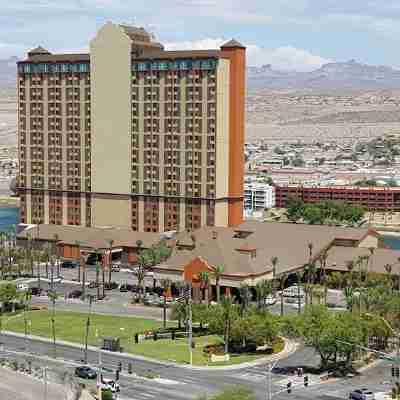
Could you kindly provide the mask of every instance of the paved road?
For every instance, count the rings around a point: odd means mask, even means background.
[[[123,367],[123,373],[121,377],[121,399],[135,399],[144,400],[164,398],[174,400],[192,399],[202,394],[212,394],[229,385],[246,385],[255,391],[257,399],[266,400],[266,365],[228,371],[214,370],[210,371],[194,370],[172,366],[166,366],[151,362],[138,360],[133,361],[133,372],[139,376],[132,377],[128,374],[127,369],[128,363],[132,361],[118,354],[105,352],[102,356],[102,364],[114,371],[121,360]],[[304,388],[301,381],[291,375],[277,374],[272,375],[272,393],[284,391],[274,397],[278,400],[301,399],[329,400],[346,399],[351,390],[362,387],[367,387],[377,392],[389,391],[390,387],[389,377],[390,371],[389,365],[383,363],[355,378],[329,383],[320,384],[321,381],[311,378],[309,388]],[[59,368],[73,371],[74,365],[80,365],[83,354],[82,350],[67,346],[57,345],[57,356],[60,361]],[[300,350],[277,364],[282,367],[295,367],[316,362],[315,354],[309,348],[300,348]],[[5,349],[21,351],[26,350],[26,339],[2,335],[1,340],[4,344]],[[52,344],[29,339],[29,351],[35,354],[52,356]],[[89,351],[89,363],[95,367],[98,363],[98,353],[94,351]],[[294,387],[292,394],[287,394],[284,389],[288,380],[292,380]],[[149,379],[143,378],[148,374],[160,376],[160,379]],[[53,361],[46,361],[46,365],[53,365]],[[63,364],[65,360],[76,364]]]

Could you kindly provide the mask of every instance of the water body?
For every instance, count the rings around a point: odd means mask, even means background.
[[[390,248],[396,250],[400,250],[400,236],[390,235],[382,235],[384,243]]]
[[[19,221],[19,209],[16,207],[0,207],[0,231],[8,231],[13,225],[17,225]]]

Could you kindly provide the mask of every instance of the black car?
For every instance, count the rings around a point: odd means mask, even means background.
[[[85,379],[93,379],[97,378],[97,372],[92,368],[88,366],[80,366],[82,367],[77,367],[75,370],[75,375],[78,377]]]
[[[31,287],[30,290],[31,295],[36,296],[40,296],[43,291],[43,289],[38,287]]]
[[[61,268],[66,268],[73,269],[79,267],[78,262],[74,261],[63,261],[61,265]]]
[[[75,289],[77,290],[74,290],[70,292],[69,291],[68,298],[80,298],[82,296],[83,292],[81,290]]]

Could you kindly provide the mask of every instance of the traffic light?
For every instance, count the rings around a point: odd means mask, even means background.
[[[308,387],[309,383],[309,379],[308,376],[304,376],[304,386],[307,387]]]
[[[399,367],[392,366],[391,370],[392,374],[392,377],[397,378],[399,378],[400,376],[400,371]]]
[[[292,391],[291,386],[293,385],[291,384],[293,383],[289,382],[287,384],[287,392],[289,395]]]
[[[122,370],[122,364],[121,360],[118,364],[118,371],[121,372]]]
[[[120,372],[118,369],[115,371],[115,380],[118,381],[119,380]]]

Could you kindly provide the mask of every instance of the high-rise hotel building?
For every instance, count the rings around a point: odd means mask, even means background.
[[[19,136],[19,151],[20,167],[18,183],[22,223],[91,226],[114,226],[149,232],[194,229],[204,225],[233,226],[242,223],[243,205],[245,69],[245,47],[233,40],[222,46],[220,50],[190,51],[167,51],[142,28],[106,23],[90,43],[90,54],[52,54],[40,46],[29,52],[26,60],[18,62]]]

